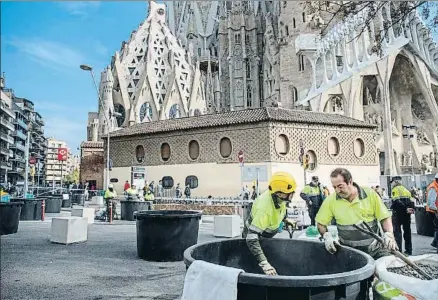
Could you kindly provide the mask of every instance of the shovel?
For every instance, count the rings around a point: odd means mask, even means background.
[[[428,280],[433,280],[433,277],[429,274],[423,270],[416,264],[407,257],[403,255],[400,251],[396,250],[391,250],[391,253],[395,256],[403,261],[421,275]],[[365,223],[359,223],[359,224],[352,225],[357,229],[364,233],[369,235],[375,239],[380,243],[383,245],[384,241],[382,237],[373,232],[371,228]],[[366,226],[368,230],[364,229],[361,225],[365,225]]]

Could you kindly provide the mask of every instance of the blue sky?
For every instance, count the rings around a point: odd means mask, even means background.
[[[58,2],[1,2],[1,71],[6,73],[6,85],[13,89],[18,97],[24,97],[34,102],[36,109],[46,121],[45,134],[66,141],[75,154],[81,141],[86,139],[87,112],[97,110],[97,96],[90,74],[79,69],[79,64],[88,64],[93,66],[98,81],[103,68],[110,63],[112,53],[120,49],[121,41],[129,39],[131,31],[137,28],[140,22],[146,20],[147,8],[147,1],[99,2]],[[434,38],[438,40],[436,31]]]
[[[147,1],[134,2],[124,1],[117,2],[1,2],[1,71],[5,72],[7,87],[12,88],[17,96],[26,98],[34,102],[36,110],[46,119],[45,135],[66,141],[75,154],[81,141],[86,140],[87,111],[97,111],[97,95],[90,74],[80,69],[79,64],[92,64],[98,81],[103,68],[111,62],[111,55],[119,49],[123,40],[128,40],[132,30],[136,29],[140,23],[146,19],[147,11]]]

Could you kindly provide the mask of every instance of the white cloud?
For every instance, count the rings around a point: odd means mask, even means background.
[[[29,39],[19,39],[15,38],[6,42],[25,54],[31,59],[40,64],[46,67],[49,67],[58,70],[64,70],[67,68],[76,68],[85,61],[84,56],[78,51],[66,45],[56,42],[37,38]]]
[[[70,14],[76,16],[83,17],[87,16],[90,12],[95,10],[100,6],[100,2],[98,1],[65,1],[57,3],[59,6]]]

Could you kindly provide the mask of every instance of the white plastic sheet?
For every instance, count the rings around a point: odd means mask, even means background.
[[[392,268],[403,267],[407,264],[394,256],[387,256],[381,258],[376,261],[376,274],[379,279],[413,296],[418,300],[425,300],[438,299],[438,279],[432,280],[423,280],[390,272],[386,269]],[[414,256],[410,256],[409,259],[415,262],[421,261],[422,264],[428,264],[438,266],[438,254],[425,254],[427,255]]]

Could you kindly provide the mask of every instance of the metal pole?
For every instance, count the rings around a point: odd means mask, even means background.
[[[61,186],[61,196],[63,193],[63,160],[61,160],[61,180],[60,178]]]
[[[105,111],[101,97],[96,81],[93,70],[91,69],[90,71],[93,81],[96,91],[98,95],[98,100],[104,115],[107,122],[107,169],[105,183],[105,189],[107,189],[109,184],[109,175],[110,165],[109,158],[110,134],[110,120],[109,116],[107,117],[106,111]]]
[[[37,196],[39,195],[40,181],[40,173],[39,175],[40,171],[40,162],[38,159],[38,170],[37,179],[38,183],[37,190]]]
[[[28,197],[27,196],[28,190],[28,182],[29,164],[29,159],[30,141],[30,129],[28,129],[27,136],[27,140],[25,152],[25,173],[24,192],[24,198]]]

